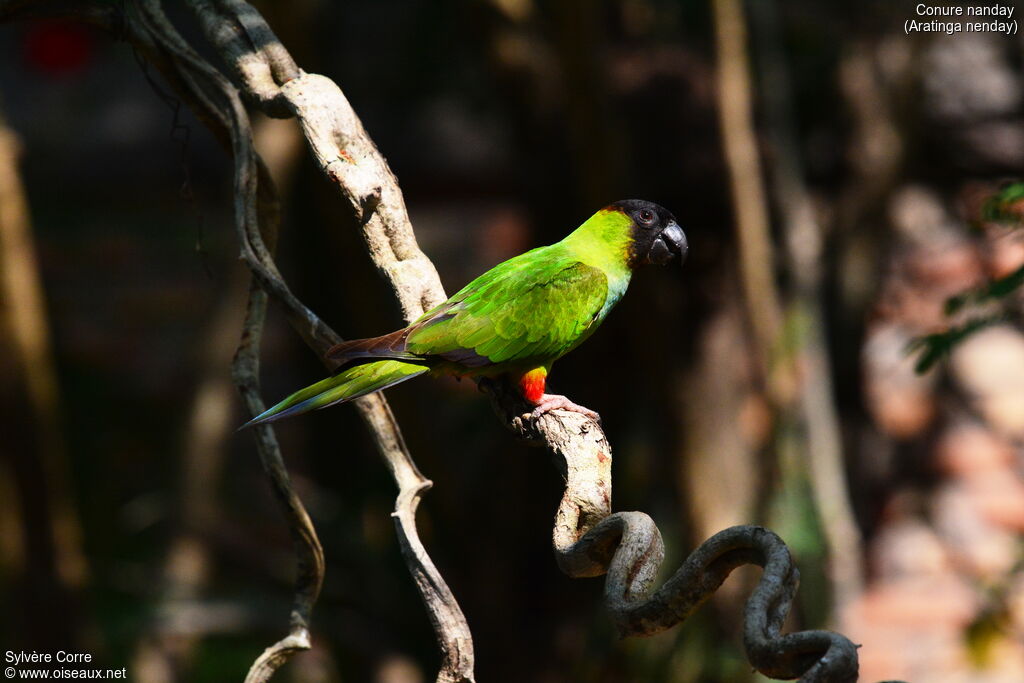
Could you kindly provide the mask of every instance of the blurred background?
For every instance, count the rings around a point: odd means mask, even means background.
[[[691,250],[684,269],[644,269],[598,335],[558,364],[550,387],[602,413],[615,458],[615,509],[649,512],[666,537],[665,576],[703,539],[732,523],[768,524],[788,542],[804,577],[790,627],[838,629],[859,644],[863,681],[1017,682],[1024,678],[1024,337],[1018,286],[1024,278],[1024,204],[1012,180],[1024,170],[1021,39],[993,33],[903,33],[914,4],[657,0],[386,0],[342,2],[255,3],[304,70],[329,75],[341,86],[399,178],[420,243],[451,293],[498,261],[559,238],[611,200],[638,196],[668,206],[688,232]],[[5,649],[86,651],[140,683],[236,680],[286,629],[293,571],[290,539],[260,467],[228,374],[247,289],[231,224],[230,163],[223,150],[128,45],[79,24],[11,23],[0,28],[0,272],[3,278],[0,335],[0,643]],[[420,532],[474,630],[480,681],[753,681],[739,637],[743,599],[759,572],[742,569],[688,623],[651,639],[618,641],[603,611],[600,580],[570,580],[557,570],[550,549],[551,523],[563,482],[546,454],[514,442],[471,383],[421,380],[387,391],[412,452],[434,487],[419,510]],[[352,409],[343,406],[280,424],[284,455],[325,547],[328,574],[314,617],[314,649],[287,664],[277,681],[433,681],[438,659],[430,626],[401,559],[389,516],[396,490]],[[342,201],[311,160],[294,122],[256,119],[257,141],[280,187],[285,212],[278,261],[296,293],[347,339],[381,334],[401,325],[398,308],[368,259]],[[322,376],[321,366],[272,306],[263,355],[265,399],[273,400]],[[205,51],[189,15],[178,14],[178,27]]]

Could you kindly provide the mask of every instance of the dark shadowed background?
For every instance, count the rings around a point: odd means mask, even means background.
[[[338,82],[400,180],[417,236],[451,294],[483,270],[528,248],[557,241],[605,203],[636,196],[673,210],[690,239],[685,268],[644,269],[598,334],[556,366],[550,388],[600,412],[615,455],[615,509],[649,512],[665,535],[668,573],[705,537],[733,523],[768,524],[789,543],[804,577],[791,626],[838,629],[860,644],[864,680],[1020,681],[1024,675],[1024,584],[1020,533],[1024,526],[1024,341],[1016,292],[985,306],[1001,320],[970,336],[926,374],[915,374],[909,342],[957,323],[943,309],[947,298],[1019,271],[1024,249],[1014,221],[983,220],[986,200],[1024,168],[1021,41],[995,33],[903,33],[914,3],[760,2],[747,13],[755,143],[767,198],[732,182],[720,128],[715,18],[709,3],[678,0],[256,2],[301,67]],[[229,373],[248,282],[231,228],[230,159],[128,44],[75,23],[39,22],[0,25],[0,114],[5,122],[4,166],[17,154],[31,239],[4,238],[0,270],[6,270],[0,350],[0,650],[80,651],[142,683],[236,680],[287,625],[293,566],[289,536],[261,471]],[[673,682],[765,680],[749,673],[738,634],[745,591],[757,572],[742,570],[690,622],[652,639],[619,641],[602,609],[600,580],[571,580],[557,570],[550,549],[551,522],[563,482],[546,454],[515,442],[472,383],[423,379],[386,392],[417,462],[434,484],[418,515],[424,540],[474,629],[479,681]],[[390,519],[395,488],[351,407],[339,407],[281,423],[278,432],[289,467],[324,543],[328,572],[314,618],[314,650],[286,665],[279,681],[432,681],[438,657],[429,624],[398,551]],[[346,339],[381,334],[401,325],[400,311],[368,259],[347,208],[308,154],[294,122],[256,118],[256,139],[279,186],[285,208],[278,262],[297,294]],[[745,297],[736,218],[747,207],[770,221],[772,253],[759,266],[779,289],[768,376],[760,365],[754,306]],[[262,374],[268,403],[322,376],[322,367],[272,306]],[[821,435],[836,449],[837,475],[814,476]],[[203,41],[187,13],[172,16],[197,46]],[[821,511],[844,497],[854,514],[829,518]],[[15,205],[10,182],[0,192],[0,211]],[[28,297],[41,282],[41,306]]]

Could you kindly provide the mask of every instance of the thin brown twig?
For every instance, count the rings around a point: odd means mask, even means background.
[[[185,91],[203,107],[207,121],[216,121],[225,129],[235,156],[236,222],[246,260],[257,277],[270,278],[277,274],[270,254],[277,230],[279,208],[269,176],[255,154],[247,115],[230,83],[193,51],[177,33],[156,0],[144,0],[134,7],[129,30],[149,37],[141,40],[151,53],[157,52],[165,59],[158,62],[166,73],[173,72],[172,83]],[[284,513],[296,547],[297,575],[289,635],[266,650],[256,661],[246,679],[254,683],[268,680],[282,663],[296,651],[310,648],[309,619],[323,580],[324,564],[323,552],[312,523],[290,482],[273,429],[257,429],[255,436],[261,463]],[[255,415],[264,409],[260,396],[258,355],[266,309],[267,292],[253,284],[250,291],[242,337],[232,368],[232,377],[249,411]],[[263,269],[253,268],[253,263],[261,256]]]

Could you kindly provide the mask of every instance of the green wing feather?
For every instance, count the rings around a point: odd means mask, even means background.
[[[556,247],[541,247],[504,262],[473,281],[443,304],[428,312],[411,327],[405,350],[423,357],[438,356],[469,367],[480,367],[502,363],[536,362],[548,363],[567,353],[584,340],[600,321],[608,295],[608,278],[600,269],[587,265]]]

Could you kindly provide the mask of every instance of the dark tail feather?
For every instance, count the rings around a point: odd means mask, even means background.
[[[241,429],[345,402],[387,388],[427,372],[429,368],[423,365],[394,360],[384,360],[354,366],[294,393],[244,425]]]
[[[338,361],[343,365],[351,360],[371,358],[403,360],[414,361],[423,359],[406,351],[406,341],[411,328],[404,328],[383,336],[341,342],[327,351],[326,358]]]

